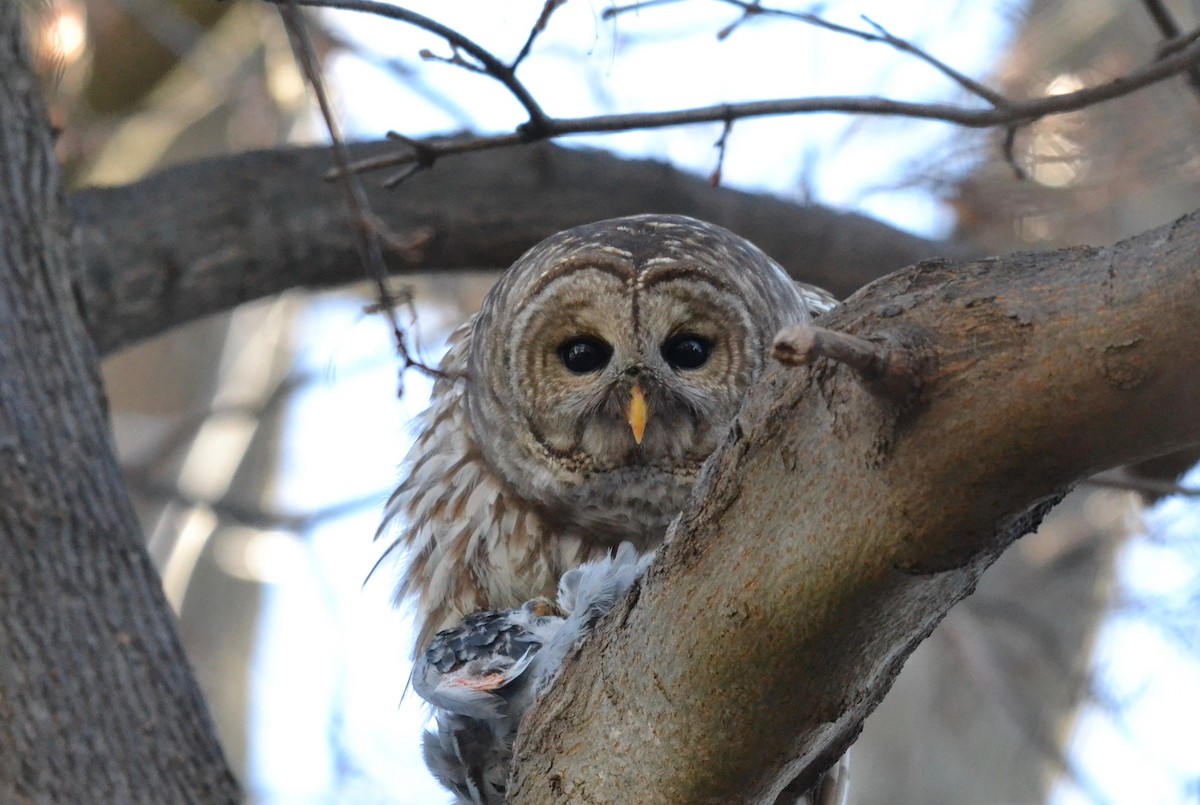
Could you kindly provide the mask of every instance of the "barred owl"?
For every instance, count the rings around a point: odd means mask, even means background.
[[[763,373],[773,336],[784,324],[803,323],[836,303],[825,291],[796,283],[758,248],[723,228],[682,216],[640,215],[584,225],[552,236],[522,255],[489,292],[479,313],[454,333],[408,461],[408,475],[388,502],[381,532],[392,519],[401,524],[393,548],[406,548],[408,563],[397,598],[415,598],[417,623],[416,658],[438,633],[477,611],[517,608],[530,599],[552,595],[562,574],[628,541],[641,552],[657,547],[685,500],[701,466],[721,438],[750,386]]]

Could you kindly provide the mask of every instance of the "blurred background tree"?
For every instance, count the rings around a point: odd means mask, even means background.
[[[424,378],[408,374],[399,405],[387,327],[362,312],[374,297],[365,285],[320,294],[296,292],[213,316],[112,355],[103,367],[119,448],[150,546],[228,754],[253,799],[262,802],[427,802],[447,799],[421,769],[417,747],[419,709],[410,699],[396,712],[407,673],[405,619],[388,611],[389,568],[363,586],[378,551],[370,536],[407,441],[406,421],[429,393]],[[1147,531],[1135,494],[1088,487],[1071,495],[1039,531],[1008,553],[915,655],[855,747],[853,803],[1183,802],[1197,800],[1200,765],[1170,740],[1182,732],[1157,715],[1164,695],[1175,704],[1175,725],[1200,712],[1198,689],[1194,512],[1180,497],[1159,505]],[[578,138],[571,143],[659,159],[727,185],[875,216],[937,242],[877,270],[890,270],[921,256],[1109,243],[1200,207],[1200,154],[1193,134],[1200,119],[1200,97],[1182,76],[1107,104],[1039,121],[1019,131],[1006,161],[1003,132],[897,119],[821,116],[740,122],[724,135],[720,124]],[[58,151],[72,187],[129,183],[166,167],[209,156],[323,140],[325,133],[275,7],[204,0],[49,0],[27,6],[29,29],[59,135]],[[607,15],[614,6],[573,3],[555,13],[525,62],[541,101],[571,114],[683,106],[752,97],[841,93],[961,101],[964,91],[903,54],[720,2],[657,2]],[[1064,93],[1127,72],[1145,61],[1165,37],[1152,3],[1075,0],[1007,1],[989,5],[930,1],[898,11],[887,4],[833,2],[803,9],[861,28],[861,12],[1012,98]],[[434,57],[454,55],[443,45],[393,23],[323,11],[306,16],[346,131],[361,139],[394,127],[411,136],[458,130],[491,131],[511,124],[512,112],[480,78]],[[477,272],[403,277],[431,361],[448,331],[474,310],[500,266],[483,263]],[[523,44],[542,2],[413,5],[511,56]],[[1183,1],[1165,4],[1181,31],[1197,25],[1197,7]]]

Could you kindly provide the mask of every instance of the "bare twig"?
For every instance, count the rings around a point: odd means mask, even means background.
[[[659,112],[601,115],[578,118],[545,118],[539,130],[530,129],[527,123],[512,133],[424,141],[436,159],[455,154],[493,149],[574,134],[618,132],[740,120],[758,117],[821,113],[844,113],[941,121],[969,128],[1020,127],[1046,117],[1075,111],[1123,96],[1173,76],[1200,62],[1200,42],[1193,42],[1176,51],[1107,82],[1073,92],[1009,102],[1003,107],[973,108],[951,104],[906,102],[884,98],[844,96],[814,97],[733,103]],[[356,163],[352,169],[365,170],[409,164],[418,160],[418,155],[408,152]],[[295,0],[306,4],[323,5],[325,0]]]
[[[896,36],[865,15],[861,17],[875,32],[868,31],[832,22],[814,13],[765,7],[761,4],[761,0],[718,0],[723,3],[742,9],[742,17],[719,31],[717,35],[720,40],[726,38],[743,22],[753,16],[771,16],[794,20],[835,33],[857,38],[864,41],[886,44],[896,50],[915,57],[929,65],[971,93],[998,107],[1006,105],[1008,101],[1002,94],[987,87],[946,64],[912,42]],[[642,10],[651,4],[644,3],[607,9],[603,16],[607,19],[632,10]]]
[[[398,132],[392,131],[387,133],[387,138],[401,143],[411,149],[414,159],[400,171],[383,182],[386,187],[394,187],[406,179],[432,166],[437,159],[437,155],[428,143],[410,138]]]
[[[348,208],[357,225],[358,249],[362,264],[375,283],[380,305],[391,327],[397,351],[403,361],[401,372],[409,368],[416,368],[430,375],[438,375],[437,371],[416,359],[408,349],[406,337],[395,314],[396,303],[387,284],[387,269],[384,261],[380,237],[364,191],[349,165],[349,155],[332,110],[308,32],[296,0],[285,0],[279,6],[280,13],[291,40],[296,57],[315,94],[331,139],[333,155]],[[402,382],[397,389],[402,392]]]
[[[1015,178],[1019,180],[1026,180],[1027,174],[1017,161],[1015,155],[1015,141],[1019,126],[1014,124],[1007,127],[1002,145],[1002,153],[1007,164],[1012,168]]]
[[[717,32],[717,40],[723,40],[727,38],[743,23],[752,17],[762,13],[760,3],[756,1],[744,4],[742,16]]]
[[[897,37],[864,14],[861,18],[877,32],[878,36],[871,36],[865,32],[856,32],[852,29],[845,29],[845,33],[850,33],[866,40],[884,43],[899,51],[910,55],[928,64],[972,94],[977,96],[996,107],[1005,107],[1010,103],[1004,95],[978,82],[943,62],[910,41]]]
[[[1192,497],[1200,497],[1200,488],[1188,487],[1165,481],[1143,478],[1135,478],[1110,475],[1095,475],[1081,483],[1090,486],[1146,493],[1157,497],[1161,497],[1174,495]]]
[[[727,120],[723,128],[722,133],[715,145],[718,150],[717,164],[709,177],[709,182],[710,186],[715,187],[719,186],[721,181],[724,160],[726,155],[727,147],[727,142],[732,129],[733,121]]]
[[[546,0],[542,10],[530,31],[526,41],[508,69],[514,71],[529,53],[536,39],[545,29],[552,14],[560,7],[565,4],[566,0]]]
[[[1143,5],[1163,36],[1167,40],[1167,44],[1182,37],[1184,33],[1169,10],[1161,0],[1143,0]],[[1200,93],[1200,67],[1192,66],[1186,72],[1187,77],[1194,90]]]
[[[527,132],[527,140],[545,139],[540,133],[547,118],[544,112],[531,93],[515,75],[514,70],[489,51],[456,30],[415,12],[377,0],[266,0],[270,2],[359,11],[405,22],[439,36],[456,50],[464,52],[478,62],[478,71],[491,77],[503,84],[526,111],[529,119],[520,129]]]
[[[451,45],[451,56],[441,56],[428,49],[421,49],[418,54],[422,60],[438,62],[460,68],[483,75],[488,75],[487,70],[481,65],[473,63],[464,58],[461,50],[456,45]]]
[[[1180,36],[1182,32],[1170,12],[1160,0],[1143,0],[1143,4],[1165,39],[1174,39]]]

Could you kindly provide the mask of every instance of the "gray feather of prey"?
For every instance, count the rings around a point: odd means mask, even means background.
[[[655,553],[640,554],[631,543],[621,543],[613,553],[569,571],[561,577],[555,602],[542,598],[529,601],[520,608],[469,615],[456,627],[440,632],[414,666],[412,684],[415,692],[433,706],[438,729],[425,732],[423,747],[425,762],[436,778],[457,796],[457,802],[472,805],[503,805],[512,756],[512,745],[522,718],[540,692],[550,686],[558,676],[567,653],[584,639],[592,627],[628,593],[652,561]]]

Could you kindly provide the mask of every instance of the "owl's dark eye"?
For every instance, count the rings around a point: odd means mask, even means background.
[[[574,374],[586,374],[598,371],[607,365],[612,354],[612,347],[603,341],[592,337],[581,336],[569,339],[561,344],[557,350],[563,365]]]
[[[704,365],[708,360],[713,344],[711,340],[689,333],[674,336],[666,341],[661,348],[662,356],[672,368],[686,370],[697,369]]]

